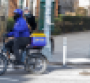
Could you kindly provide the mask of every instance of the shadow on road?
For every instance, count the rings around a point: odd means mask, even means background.
[[[4,75],[0,77],[0,83],[7,83],[5,82],[10,83],[23,83],[28,82],[33,80],[32,75],[31,77],[30,73],[26,72],[23,70],[14,70],[10,71],[7,71]]]
[[[73,65],[63,66],[59,65],[55,66],[49,66],[47,69],[46,73],[44,74],[48,74],[55,71],[64,71],[73,70],[71,71],[75,70],[79,70],[80,69],[81,70],[86,69],[90,69],[90,65],[81,65],[77,64],[79,65]]]
[[[5,82],[10,83],[23,83],[27,82],[25,83],[29,82],[33,83],[31,82],[34,81],[36,78],[40,76],[41,77],[42,77],[46,75],[46,76],[51,74],[54,73],[55,73],[56,76],[57,74],[58,73],[56,72],[63,73],[63,71],[67,72],[70,71],[68,72],[73,71],[75,70],[76,72],[79,68],[80,70],[85,69],[90,69],[90,66],[88,65],[70,65],[66,67],[64,67],[60,65],[56,66],[58,65],[48,65],[48,67],[45,73],[41,75],[34,75],[25,71],[20,69],[21,70],[17,70],[7,71],[5,75],[4,73],[4,75],[0,77],[0,83],[7,83]]]

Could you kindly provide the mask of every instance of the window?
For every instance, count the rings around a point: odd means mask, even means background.
[[[58,5],[58,14],[61,14],[61,5]]]
[[[19,2],[18,3],[18,7],[21,9],[23,9],[23,6],[24,0],[18,0]]]

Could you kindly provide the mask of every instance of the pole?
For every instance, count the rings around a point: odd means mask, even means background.
[[[35,16],[35,15],[36,3],[37,0],[33,0],[33,16]]]
[[[67,54],[67,37],[63,37],[63,66],[66,66],[66,60],[67,56],[66,58]]]
[[[26,0],[24,0],[23,5],[23,10],[26,6]]]
[[[44,27],[44,32],[46,35],[47,40],[47,44],[44,48],[43,52],[45,56],[49,59],[52,59],[50,58],[51,56],[51,44],[50,40],[51,34],[51,0],[47,1],[49,0],[44,0],[46,1],[45,10],[45,14]]]

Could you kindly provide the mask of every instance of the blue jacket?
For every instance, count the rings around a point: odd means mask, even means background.
[[[10,31],[7,35],[9,37],[10,37],[14,36],[15,38],[20,37],[29,37],[30,35],[30,31],[27,24],[25,20],[22,16],[21,14],[21,17],[17,19],[17,20],[14,25],[14,27],[11,33]]]

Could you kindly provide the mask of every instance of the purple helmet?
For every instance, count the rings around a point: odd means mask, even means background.
[[[14,13],[18,14],[22,16],[23,15],[23,11],[20,9],[16,9],[15,8]]]

